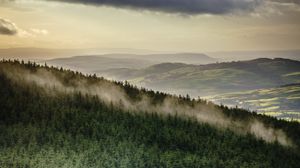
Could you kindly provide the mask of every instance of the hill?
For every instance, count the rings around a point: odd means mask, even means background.
[[[295,49],[293,50],[274,50],[250,51],[235,51],[215,52],[211,52],[207,53],[208,55],[218,59],[220,60],[227,61],[246,60],[248,60],[260,58],[262,57],[267,58],[280,58],[291,59],[300,61],[300,56],[299,58],[300,52],[300,50]]]
[[[42,63],[46,62],[47,64],[59,67],[63,67],[83,72],[88,73],[93,73],[97,71],[101,71],[109,69],[118,68],[144,68],[148,66],[150,66],[158,62],[156,62],[139,59],[129,58],[114,58],[98,56],[88,55],[90,56],[77,56],[65,58],[58,58],[45,61],[41,61],[41,64]]]
[[[78,72],[48,67],[42,67],[33,63],[2,61],[0,65],[0,155],[0,167],[281,167],[297,167],[300,162],[299,146],[300,142],[300,123],[285,121],[249,112],[241,109],[215,105],[200,99],[196,100],[189,97],[178,97],[145,89],[139,89],[127,83],[114,82],[99,78],[94,75],[86,76]]]
[[[202,65],[176,64],[165,63],[156,65],[143,69],[113,69],[97,73],[101,75],[119,80],[127,80],[132,83],[141,86],[158,90],[166,91],[172,93],[181,94],[185,95],[187,92],[194,97],[201,96],[205,96],[224,93],[274,87],[291,83],[296,83],[300,81],[300,61],[278,58],[275,59],[261,58],[256,60],[221,63]],[[157,70],[153,74],[153,69]]]
[[[109,54],[105,55],[106,57],[115,58],[131,58],[140,59],[162,63],[168,62],[171,63],[177,63],[196,64],[203,64],[214,63],[218,61],[217,59],[213,58],[201,53],[173,53],[171,54],[146,54],[142,55],[130,54]]]
[[[173,63],[185,63],[204,64],[217,62],[217,60],[213,58],[207,56],[203,54],[189,53],[179,53],[177,54],[141,54],[143,55],[135,54],[112,54],[94,55],[76,56],[64,58],[57,58],[43,61],[39,61],[42,63],[46,62],[47,64],[61,67],[60,66],[89,73],[97,73],[105,71],[112,69],[120,69],[127,68],[140,69],[148,67],[152,65],[166,62]]]
[[[242,92],[229,93],[227,94],[208,97],[206,98],[212,101],[219,104],[224,104],[230,106],[237,106],[246,109],[254,110],[254,111],[279,118],[290,120],[296,120],[300,121],[300,84],[291,84],[289,85],[285,85],[280,87],[265,89],[253,90]]]

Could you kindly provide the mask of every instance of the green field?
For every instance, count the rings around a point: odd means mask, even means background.
[[[205,97],[210,100],[216,103],[219,103],[231,106],[236,106],[247,109],[253,110],[259,113],[277,117],[278,118],[289,120],[295,120],[300,121],[300,84],[294,84],[296,85],[277,87],[277,88],[254,90],[242,92],[238,92],[220,95]]]

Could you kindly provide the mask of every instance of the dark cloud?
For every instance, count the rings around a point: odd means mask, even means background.
[[[78,3],[92,5],[106,6],[110,6],[120,8],[126,8],[142,10],[156,11],[170,13],[175,13],[191,15],[202,14],[224,14],[231,13],[235,11],[251,11],[264,0],[48,0],[51,1],[56,1],[72,3]]]
[[[0,34],[5,35],[16,35],[18,33],[18,29],[16,25],[12,22],[6,19],[0,18]]]
[[[285,3],[296,4],[300,5],[300,0],[269,0],[271,1],[281,3]]]

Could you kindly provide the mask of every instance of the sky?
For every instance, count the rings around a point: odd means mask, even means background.
[[[16,48],[23,47],[69,49],[100,48],[121,48],[142,49],[155,51],[186,52],[230,51],[243,50],[281,50],[300,49],[300,0],[0,0],[0,48]]]

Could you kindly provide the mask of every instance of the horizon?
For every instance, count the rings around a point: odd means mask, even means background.
[[[19,0],[1,0],[0,5],[0,48],[36,48],[69,49],[112,49],[111,53],[115,53],[114,49],[121,49],[144,50],[155,52],[181,53],[185,52],[200,53],[217,52],[248,51],[299,50],[300,34],[298,30],[300,26],[298,17],[300,13],[300,5],[294,1],[272,0],[252,0],[248,1],[238,0],[215,1],[199,0],[190,0],[190,5],[180,1],[160,0],[152,1],[154,8],[147,6],[147,3],[137,3],[117,0],[106,3],[96,0],[83,1],[77,0],[35,0],[31,1]],[[214,3],[223,3],[220,7]],[[185,4],[184,8],[179,6]]]
[[[117,58],[140,59],[144,59],[149,60],[149,58],[144,58],[144,56],[155,55],[161,55],[162,57],[160,62],[173,62],[186,63],[174,58],[173,60],[167,59],[167,61],[164,61],[166,57],[173,55],[173,56],[180,55],[183,57],[187,57],[187,60],[189,55],[197,55],[200,57],[206,57],[214,59],[217,62],[240,61],[251,60],[259,58],[284,58],[289,59],[296,60],[300,61],[300,49],[286,50],[245,50],[223,51],[196,52],[192,52],[184,51],[180,52],[164,51],[154,51],[144,49],[124,48],[71,48],[67,49],[51,48],[25,47],[21,47],[17,48],[0,48],[0,58],[4,59],[8,59],[31,60],[36,61],[49,60],[61,58],[69,58],[81,56],[95,56]],[[200,64],[207,64],[204,62]],[[189,64],[193,64],[192,62]]]

